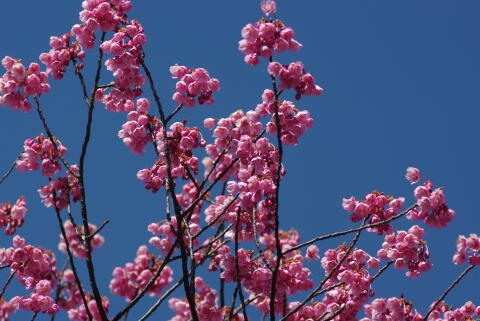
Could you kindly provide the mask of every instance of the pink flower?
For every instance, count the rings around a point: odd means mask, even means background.
[[[271,0],[263,0],[261,3],[261,8],[263,12],[266,16],[269,16],[271,14],[275,14],[276,12],[276,5],[275,1]]]
[[[412,167],[408,167],[406,173],[405,177],[412,185],[418,182],[420,178],[420,173],[419,169]]]

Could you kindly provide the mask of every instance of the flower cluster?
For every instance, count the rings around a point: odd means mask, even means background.
[[[408,231],[397,231],[396,235],[393,233],[385,236],[385,240],[383,244],[382,249],[378,250],[377,255],[380,259],[394,261],[394,264],[397,269],[402,269],[407,268],[406,276],[413,278],[420,276],[422,272],[428,271],[432,265],[428,260],[430,255],[426,243],[423,239],[425,233],[423,229],[417,225],[413,225]]]
[[[149,252],[146,246],[140,246],[136,254],[137,255],[133,263],[127,263],[124,268],[120,267],[116,267],[113,272],[113,278],[110,282],[110,289],[112,293],[124,297],[129,301],[134,298],[137,293],[145,287],[148,282],[152,279],[162,263],[160,260],[156,259],[154,255]],[[165,266],[160,273],[158,277],[148,291],[151,296],[159,296],[164,288],[171,283],[173,274],[172,268]]]
[[[51,282],[47,280],[41,280],[35,285],[34,292],[29,295],[25,296],[16,296],[10,301],[15,308],[36,313],[47,313],[51,315],[55,314],[59,311],[60,307],[59,306],[50,295],[53,291],[53,288]]]
[[[382,298],[378,298],[374,300],[371,304],[365,305],[365,314],[370,318],[365,318],[360,321],[368,321],[373,320],[377,321],[381,320],[388,321],[404,321],[408,320],[415,321],[420,321],[424,319],[413,307],[411,303],[402,298],[393,297],[388,299]]]
[[[85,245],[83,241],[85,238],[85,229],[81,226],[75,226],[69,219],[63,223],[70,249],[75,256],[82,259],[86,259],[86,249]],[[92,249],[100,247],[104,244],[105,240],[98,232],[91,239],[91,243]],[[60,241],[58,247],[63,253],[67,253],[67,249],[65,241],[62,235],[60,235]],[[89,230],[90,234],[95,232],[97,228],[94,224],[89,223]],[[80,235],[82,239],[78,239]]]
[[[195,294],[196,309],[200,320],[205,321],[223,321],[228,315],[228,311],[219,307],[217,302],[218,296],[217,292],[205,283],[201,277],[195,277],[195,288],[197,292]],[[169,321],[187,321],[192,319],[191,313],[187,299],[173,298],[169,300],[169,307],[177,314]],[[237,321],[243,320],[243,317],[239,319],[231,319]]]
[[[453,257],[454,264],[459,265],[463,265],[468,257],[469,264],[474,265],[480,265],[480,254],[479,256],[480,248],[480,241],[479,237],[475,234],[471,234],[468,238],[463,235],[459,236],[456,242],[456,252]]]
[[[78,305],[82,304],[82,298],[80,290],[78,288],[73,271],[67,268],[59,277],[59,281],[60,295],[58,301],[58,305],[63,309],[67,311],[71,309],[75,309]]]
[[[0,249],[0,264],[4,266],[9,266],[12,274],[14,273],[19,282],[29,290],[34,289],[40,281],[45,280],[49,282],[52,289],[56,283],[56,276],[57,270],[55,266],[56,262],[55,256],[49,251],[27,244],[25,240],[18,235],[13,238],[13,247]]]
[[[126,14],[131,8],[131,2],[126,0],[86,0],[82,2],[83,10],[79,14],[82,24],[77,24],[72,27],[71,32],[77,39],[80,44],[87,49],[92,49],[94,44],[95,38],[94,32],[100,29],[104,31],[114,31],[122,24],[126,24]]]
[[[402,197],[398,198],[394,198],[391,196],[386,196],[380,192],[374,191],[365,196],[365,200],[356,200],[353,196],[347,199],[343,198],[342,205],[345,210],[351,213],[350,218],[353,223],[371,216],[368,222],[372,224],[384,221],[398,214],[402,209],[405,199]],[[385,234],[393,233],[393,226],[388,223],[385,223],[368,229],[368,231],[373,231],[380,235]]]
[[[141,98],[136,101],[136,110],[129,112],[127,117],[127,121],[122,125],[122,129],[118,132],[118,136],[122,139],[123,143],[135,154],[143,154],[147,144],[152,141],[152,137],[148,130],[149,123],[153,127],[159,127],[152,124],[151,118],[148,114],[148,111],[150,104],[149,100],[145,98]]]
[[[171,173],[174,179],[180,177],[187,178],[188,170],[194,174],[198,174],[198,158],[192,154],[192,150],[200,147],[204,147],[206,143],[201,134],[199,128],[185,127],[182,123],[176,122],[171,125],[170,129],[167,133],[168,150],[170,159]],[[137,174],[137,178],[144,182],[146,189],[152,189],[152,192],[157,192],[160,187],[164,185],[167,180],[168,169],[167,162],[167,158],[165,150],[165,139],[163,130],[161,129],[156,132],[156,140],[158,155],[158,161],[149,169],[142,169]]]
[[[75,321],[85,321],[90,320],[86,312],[83,302],[78,305],[78,308],[73,308],[67,311],[69,319]],[[98,321],[102,320],[97,304],[93,296],[89,292],[86,296],[87,303],[89,310],[92,314],[93,320]],[[102,297],[102,306],[107,314],[109,309],[110,303],[107,297]]]
[[[355,249],[348,255],[339,267],[325,283],[323,287],[327,288],[342,281],[342,285],[326,292],[322,302],[326,306],[327,311],[334,312],[338,310],[343,303],[345,307],[340,315],[342,320],[355,320],[355,316],[361,309],[363,304],[367,302],[369,297],[373,292],[371,286],[372,278],[367,268],[377,269],[379,264],[377,259],[368,255],[367,253],[359,249]],[[331,249],[327,250],[321,260],[321,264],[325,271],[325,275],[331,274],[333,270],[345,256],[348,248],[342,245],[335,249]]]
[[[205,104],[210,105],[214,103],[213,92],[220,91],[220,84],[219,80],[215,78],[211,78],[207,70],[203,68],[188,68],[184,66],[175,65],[170,67],[170,72],[173,79],[180,79],[176,84],[176,91],[172,98],[175,103],[179,105],[183,105],[186,107],[194,107],[196,103],[195,97],[200,105]]]
[[[262,19],[254,24],[248,24],[242,29],[241,34],[243,39],[239,41],[239,50],[246,55],[244,59],[246,63],[253,66],[259,64],[259,57],[268,58],[274,55],[275,52],[280,53],[288,50],[297,51],[301,48],[302,45],[294,39],[294,32],[292,28],[287,27],[279,20],[268,21],[264,19]]]
[[[38,189],[39,194],[42,199],[42,203],[47,207],[55,205],[54,208],[61,210],[67,207],[70,202],[70,197],[72,197],[73,202],[77,202],[80,200],[81,196],[78,179],[73,176],[68,170],[65,177],[61,177],[57,179],[51,179],[48,185],[46,185]],[[75,164],[70,167],[71,171],[77,175],[78,175],[79,171],[78,167]]]
[[[67,152],[67,148],[63,146],[57,138],[54,138],[54,143],[47,137],[42,134],[32,139],[25,140],[24,145],[24,149],[19,160],[16,161],[16,166],[19,171],[32,171],[37,170],[41,167],[37,161],[41,160],[42,174],[46,176],[51,177],[58,172],[61,168],[59,161],[60,156],[62,156]]]
[[[0,228],[5,228],[4,234],[11,235],[15,233],[17,228],[22,226],[24,222],[25,216],[27,212],[26,200],[23,196],[18,199],[14,205],[7,203],[0,203]]]
[[[407,218],[414,220],[423,220],[427,226],[434,227],[441,229],[450,223],[456,215],[454,210],[450,209],[446,204],[444,192],[440,187],[433,190],[433,186],[430,181],[426,181],[422,186],[418,186],[414,191],[414,196],[417,201],[418,209],[413,209],[407,214]]]
[[[39,58],[40,62],[41,62],[47,66],[47,74],[52,74],[54,78],[58,80],[62,79],[65,72],[66,72],[66,68],[69,64],[71,59],[77,58],[82,59],[85,57],[85,52],[81,48],[78,43],[73,43],[70,48],[71,39],[71,35],[68,33],[58,37],[52,36],[50,39],[50,45],[51,49],[48,53],[44,53],[40,54]],[[79,69],[83,68],[83,63],[76,65]]]
[[[46,72],[40,72],[40,66],[36,63],[31,63],[27,69],[23,64],[21,60],[17,60],[11,57],[7,56],[2,59],[2,64],[6,71],[0,79],[0,104],[3,105],[8,106],[15,110],[20,110],[26,112],[30,111],[32,107],[26,96],[39,96],[50,91],[50,86],[48,83],[48,76]]]
[[[142,92],[141,87],[145,82],[145,78],[141,73],[140,69],[143,56],[143,46],[147,40],[142,26],[136,21],[132,20],[126,27],[121,29],[109,40],[102,43],[101,50],[105,53],[111,54],[115,57],[106,60],[105,64],[108,70],[112,72],[115,79],[112,90],[107,93],[104,88],[99,88],[95,94],[95,100],[99,101],[105,104],[105,108],[111,111],[118,112],[129,112],[135,110],[134,99],[140,96]]]
[[[274,114],[275,110],[275,104],[278,104],[278,109],[279,121],[281,129],[281,140],[284,145],[297,145],[299,137],[303,136],[306,130],[311,128],[314,122],[307,110],[303,111],[299,111],[296,107],[293,102],[287,101],[279,101],[275,102],[275,96],[273,92],[267,89],[262,95],[263,103],[256,106],[256,111],[260,117],[269,114],[273,116],[267,124],[266,130],[269,135],[276,136],[277,132],[277,125],[276,118]]]
[[[442,302],[436,306],[436,307],[431,313],[428,318],[428,321],[439,321],[462,320],[474,320],[480,316],[480,306],[475,306],[472,301],[468,301],[460,308],[454,309],[450,306],[449,306],[444,302]]]
[[[296,93],[295,97],[298,101],[302,96],[318,96],[322,94],[323,90],[320,86],[316,85],[314,77],[309,73],[305,72],[303,62],[297,62],[291,63],[287,66],[283,66],[277,62],[271,62],[268,66],[268,70],[269,74],[280,79],[279,89],[283,90],[286,89],[295,89]]]

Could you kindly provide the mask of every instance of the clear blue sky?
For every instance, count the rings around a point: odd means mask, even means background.
[[[472,0],[458,1],[435,0],[374,1],[278,0],[279,17],[296,31],[296,37],[305,47],[297,54],[281,54],[278,59],[284,63],[301,60],[326,92],[319,98],[304,98],[297,105],[310,110],[316,122],[297,148],[287,147],[285,162],[288,174],[282,184],[281,221],[283,229],[298,228],[304,241],[317,235],[350,227],[348,216],[341,208],[341,198],[353,195],[358,198],[375,189],[397,196],[405,196],[409,205],[412,201],[412,189],[403,177],[406,166],[416,166],[438,186],[445,188],[448,205],[457,211],[457,218],[443,231],[426,229],[434,267],[420,279],[410,281],[399,271],[389,271],[376,287],[378,296],[398,296],[401,292],[422,311],[439,295],[463,268],[450,264],[457,234],[480,233],[477,184],[480,180],[479,126],[480,24],[480,2]],[[261,93],[270,85],[264,64],[254,67],[247,66],[237,48],[241,27],[262,17],[257,1],[187,1],[134,1],[130,18],[139,20],[145,28],[148,39],[146,61],[153,71],[165,106],[173,107],[170,97],[174,89],[174,82],[169,76],[168,67],[176,63],[205,68],[222,82],[222,90],[216,94],[217,104],[181,112],[180,119],[187,118],[190,124],[200,125],[204,117],[220,117],[240,108],[251,109],[259,102]],[[126,115],[108,112],[98,105],[93,126],[93,135],[86,166],[86,180],[91,221],[97,225],[107,218],[112,221],[103,232],[107,243],[94,253],[102,293],[107,294],[113,268],[132,260],[139,245],[146,243],[151,235],[146,229],[147,224],[164,218],[161,196],[145,191],[135,176],[137,170],[151,165],[154,155],[148,153],[143,157],[133,156],[116,136]],[[9,55],[29,63],[37,60],[40,53],[48,50],[49,36],[66,33],[78,20],[80,1],[51,0],[47,1],[4,1],[0,15],[3,28],[0,56]],[[86,118],[78,81],[69,74],[63,82],[51,80],[52,92],[41,99],[52,130],[69,149],[67,158],[73,162],[78,158]],[[39,173],[15,174],[0,187],[0,202],[13,201],[20,195],[26,195],[29,211],[25,226],[18,231],[29,243],[56,249],[59,233],[53,211],[42,206],[36,189],[47,183]],[[20,151],[24,139],[36,136],[42,129],[35,113],[23,114],[2,107],[0,132],[2,153],[0,170],[6,169]],[[474,271],[448,298],[449,303],[459,305],[471,298],[478,305],[478,271]],[[360,241],[360,246],[372,252],[379,248],[382,240],[371,235]],[[123,306],[123,299],[110,295],[113,313]],[[166,307],[155,315],[157,320],[166,320],[174,315]],[[138,306],[131,315],[132,320],[146,310],[148,303]],[[317,281],[323,271],[317,262],[311,268]],[[319,245],[322,251],[338,244],[337,240]],[[11,246],[8,238],[0,237],[1,247]],[[19,313],[12,320],[24,320],[29,317]],[[63,264],[65,255],[57,254],[59,265]],[[405,221],[395,226],[406,227]],[[3,271],[0,280],[8,277]],[[67,320],[65,314],[57,320]]]

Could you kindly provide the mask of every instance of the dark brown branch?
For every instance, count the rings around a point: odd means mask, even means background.
[[[89,235],[90,240],[91,239],[103,229],[110,221],[109,219],[108,219],[104,221],[93,233]]]
[[[468,272],[472,270],[475,266],[471,265],[469,265],[450,285],[441,295],[431,306],[426,314],[423,319],[423,321],[426,321],[432,312],[437,306],[448,294],[462,279]]]
[[[17,271],[16,269],[14,272],[10,274],[5,283],[0,291],[0,299],[2,299],[5,293],[8,286],[12,280]]]
[[[166,123],[169,123],[172,118],[183,108],[183,104],[179,105],[178,105],[174,110],[166,119]]]
[[[3,175],[0,179],[0,184],[2,184],[8,177],[12,172],[13,170],[16,166],[17,161],[20,159],[23,151],[17,156],[17,157],[14,162],[13,162],[9,168]]]

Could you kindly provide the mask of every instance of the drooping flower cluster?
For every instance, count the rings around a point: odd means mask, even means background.
[[[19,160],[16,161],[16,166],[19,171],[32,171],[37,170],[41,167],[38,162],[40,159],[42,168],[42,174],[46,176],[51,177],[59,171],[60,171],[61,167],[59,163],[59,157],[65,155],[67,148],[63,146],[57,138],[54,138],[55,145],[48,137],[45,137],[42,133],[40,135],[32,139],[25,140],[24,145],[24,149]]]
[[[365,314],[370,318],[365,318],[360,321],[370,321],[368,320],[377,321],[383,320],[386,321],[420,321],[424,319],[413,307],[411,303],[402,298],[391,297],[387,299],[383,298],[378,298],[374,300],[371,304],[365,305]]]
[[[150,120],[151,116],[149,116],[148,111],[150,104],[147,98],[141,98],[136,101],[136,110],[129,112],[127,117],[127,121],[122,125],[122,129],[118,132],[118,136],[122,139],[123,143],[135,154],[143,154],[147,144],[152,141],[152,136],[149,132],[148,124],[154,122]],[[151,124],[152,127],[159,127],[154,124]]]
[[[223,321],[229,314],[229,310],[225,309],[221,309],[218,305],[218,293],[204,282],[202,278],[196,276],[195,281],[195,287],[196,291],[195,295],[196,309],[200,321]],[[192,319],[191,313],[187,299],[173,298],[169,300],[169,307],[176,313],[174,317],[169,320],[171,321],[187,321]],[[243,321],[243,316],[239,314],[241,317],[237,317],[231,320],[234,321]]]
[[[382,246],[382,249],[378,250],[377,255],[380,259],[394,261],[394,264],[397,269],[402,269],[407,268],[406,276],[413,278],[420,276],[424,272],[428,271],[432,265],[430,261],[428,261],[430,255],[426,243],[423,239],[425,232],[422,228],[417,225],[413,225],[408,231],[397,231],[396,235],[393,233],[385,236],[385,240]]]
[[[297,51],[303,46],[299,42],[294,39],[294,32],[292,28],[286,26],[279,20],[268,21],[264,19],[262,19],[254,24],[248,24],[242,29],[241,34],[243,39],[239,41],[239,50],[246,55],[244,59],[246,63],[253,66],[259,64],[259,57],[268,58],[272,56],[276,53],[280,53],[288,50]]]
[[[86,49],[92,49],[94,44],[95,38],[94,32],[100,29],[104,31],[114,31],[122,24],[126,24],[126,14],[131,8],[131,2],[126,0],[84,0],[82,4],[83,9],[80,13],[80,19],[83,23],[74,25],[71,30],[72,34],[76,36],[78,42]]]
[[[14,205],[7,203],[0,203],[0,229],[5,227],[4,233],[7,235],[11,235],[15,233],[17,228],[22,226],[24,222],[25,216],[27,212],[26,200],[23,196],[18,199]]]
[[[55,205],[56,209],[61,210],[67,207],[70,202],[70,196],[74,202],[78,202],[80,200],[81,196],[78,179],[76,178],[67,170],[66,177],[61,177],[57,179],[51,179],[48,185],[46,185],[38,189],[39,194],[42,199],[42,203],[47,207]],[[78,167],[75,164],[69,167],[72,171],[72,172],[78,175],[79,171]]]
[[[297,109],[293,102],[287,101],[277,101],[278,107],[279,122],[281,129],[281,140],[284,145],[297,145],[299,137],[303,136],[306,130],[311,128],[314,122],[307,110],[301,111]],[[276,136],[277,132],[277,124],[275,114],[275,96],[273,92],[267,89],[264,92],[262,96],[263,103],[256,106],[256,111],[260,117],[268,115],[272,115],[271,119],[267,124],[266,130],[269,135]]]
[[[468,320],[474,320],[480,317],[480,306],[475,306],[472,301],[468,301],[460,308],[454,309],[450,306],[443,302],[437,305],[428,317],[428,321],[435,321]]]
[[[141,73],[140,69],[143,56],[143,46],[147,40],[142,26],[136,21],[132,20],[126,27],[121,29],[109,40],[102,43],[101,49],[104,53],[108,53],[114,55],[114,57],[106,60],[105,64],[108,70],[112,72],[115,79],[114,86],[107,94],[104,88],[99,88],[95,94],[95,100],[104,103],[106,109],[116,112],[129,112],[135,110],[135,104],[133,100],[142,94],[141,86],[145,83],[145,78]]]
[[[78,58],[82,60],[85,56],[85,53],[77,42],[71,45],[71,37],[70,33],[68,33],[58,37],[52,36],[50,39],[50,44],[51,50],[47,53],[41,53],[38,60],[47,66],[47,74],[52,74],[53,77],[58,80],[62,79],[67,67],[72,59]],[[76,66],[80,69],[83,68],[83,61]]]
[[[67,268],[59,277],[59,281],[60,295],[58,301],[58,305],[63,309],[67,311],[71,309],[76,309],[82,302],[82,297],[77,285],[73,271]]]
[[[110,289],[112,293],[124,297],[129,301],[134,298],[138,291],[141,291],[154,276],[161,265],[162,261],[155,258],[155,256],[149,252],[147,246],[140,246],[136,253],[137,255],[133,263],[127,263],[124,268],[122,267],[116,267],[113,272],[113,278],[110,282]],[[149,289],[147,293],[151,296],[159,296],[165,287],[170,284],[173,279],[173,272],[171,268],[166,265],[162,270],[152,286]]]
[[[433,186],[430,181],[426,181],[422,186],[418,186],[414,191],[414,196],[417,201],[418,209],[413,209],[407,214],[407,218],[414,220],[423,220],[427,226],[434,227],[441,229],[445,227],[452,221],[456,214],[454,210],[448,208],[443,190],[440,187],[433,190]]]
[[[175,103],[179,105],[183,105],[186,107],[194,107],[196,104],[196,98],[200,105],[205,104],[210,105],[214,103],[213,92],[220,91],[220,84],[219,80],[215,78],[211,78],[207,70],[203,68],[188,68],[184,66],[175,65],[170,67],[170,72],[173,79],[180,79],[176,84],[176,91],[172,98]]]
[[[76,231],[74,224],[70,220],[66,220],[63,225],[64,227],[72,254],[79,258],[84,259],[86,258],[86,249],[85,245],[83,241],[85,238],[85,229],[81,226],[76,225]],[[100,247],[104,244],[105,240],[98,232],[91,239],[91,243],[92,249]],[[63,253],[67,253],[67,249],[65,241],[62,235],[60,233],[60,241],[58,247]],[[89,230],[90,234],[94,233],[97,228],[94,224],[89,223]],[[79,234],[82,239],[79,239],[78,234]]]
[[[23,64],[21,60],[17,60],[7,55],[2,61],[2,64],[6,71],[0,79],[0,105],[8,106],[15,110],[20,110],[24,112],[30,111],[32,107],[26,96],[38,96],[50,92],[50,86],[48,83],[48,76],[46,72],[40,72],[40,66],[36,63],[31,63],[27,69]]]
[[[456,242],[456,252],[453,257],[453,263],[457,265],[463,265],[468,257],[469,264],[474,265],[480,265],[480,254],[479,256],[480,248],[480,240],[477,234],[471,234],[468,238],[463,235],[459,236]]]
[[[75,321],[85,321],[89,320],[88,316],[86,312],[83,302],[78,305],[78,308],[73,308],[67,311],[69,319]],[[93,320],[98,321],[102,320],[97,304],[93,296],[89,292],[86,296],[87,303],[89,310],[92,314]],[[107,314],[109,309],[110,303],[108,298],[104,296],[102,299],[102,306]]]
[[[342,205],[345,210],[351,213],[350,218],[353,223],[366,218],[371,215],[369,222],[371,224],[384,221],[396,215],[401,211],[405,199],[402,197],[398,198],[394,198],[391,196],[386,196],[380,192],[374,191],[366,195],[365,200],[356,200],[353,196],[347,199],[343,198]],[[388,223],[384,223],[366,230],[375,232],[379,235],[393,233],[393,226]]]
[[[34,292],[29,295],[23,296],[17,296],[13,298],[10,302],[14,305],[15,308],[23,310],[28,312],[41,313],[56,314],[60,308],[58,304],[54,300],[51,296],[53,289],[51,282],[47,280],[41,280],[35,285]]]
[[[296,92],[295,99],[299,100],[303,94],[303,96],[318,96],[322,94],[323,90],[320,86],[316,85],[314,77],[309,73],[305,72],[303,63],[299,61],[291,63],[287,66],[283,66],[277,62],[271,62],[268,66],[268,70],[269,74],[280,79],[279,89],[283,90],[286,89],[295,89]]]
[[[342,304],[346,306],[338,317],[342,320],[356,320],[355,317],[362,307],[368,300],[369,296],[373,295],[373,290],[371,287],[372,277],[366,268],[378,269],[378,260],[374,257],[369,256],[367,253],[359,249],[355,249],[348,255],[339,267],[325,283],[323,287],[328,288],[342,281],[341,285],[326,292],[325,296],[322,301],[328,311],[332,313],[338,310]],[[321,260],[321,264],[325,271],[325,275],[330,274],[333,270],[345,256],[348,248],[342,245],[335,249],[331,249],[327,250]]]
[[[194,174],[198,174],[198,158],[192,154],[193,149],[204,147],[206,143],[201,134],[199,128],[185,127],[182,123],[176,122],[171,125],[170,129],[167,133],[168,150],[170,159],[171,173],[174,179],[180,177],[187,179],[187,170]],[[158,155],[158,161],[149,169],[142,169],[137,174],[137,178],[144,182],[146,189],[152,189],[152,192],[157,192],[160,187],[164,185],[167,180],[168,169],[167,162],[167,157],[165,151],[165,142],[163,130],[161,129],[156,132],[156,140]]]
[[[0,248],[0,265],[9,266],[11,271],[19,281],[23,285],[29,290],[33,290],[40,281],[45,280],[49,282],[52,289],[56,283],[56,276],[57,270],[55,265],[56,261],[54,254],[39,247],[36,247],[26,243],[26,240],[17,235],[13,239],[13,247],[7,248]]]

